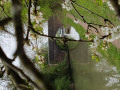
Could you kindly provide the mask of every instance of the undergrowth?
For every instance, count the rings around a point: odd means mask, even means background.
[[[47,65],[49,64],[44,65],[44,66],[41,71],[45,76],[45,77],[48,82],[49,83],[50,83],[54,90],[71,90],[71,85],[72,81],[71,83],[71,78],[69,74],[68,65],[66,62],[67,61],[64,61],[55,65]]]

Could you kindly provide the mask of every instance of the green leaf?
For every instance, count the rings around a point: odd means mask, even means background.
[[[103,6],[103,4],[102,0],[96,0],[96,1],[99,6]]]

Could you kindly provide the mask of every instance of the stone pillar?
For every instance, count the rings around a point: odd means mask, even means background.
[[[48,59],[49,64],[55,64],[59,62],[64,60],[65,52],[59,48],[56,44],[56,41],[54,40],[49,39],[48,43],[49,41],[49,46],[48,44],[49,48],[49,53],[48,56],[49,54]],[[59,18],[56,17],[58,16],[52,16],[48,21],[48,35],[51,36],[55,36],[55,35],[57,31],[62,25],[62,24],[59,19]]]

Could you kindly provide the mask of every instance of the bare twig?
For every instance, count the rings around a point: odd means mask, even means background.
[[[29,0],[28,11],[28,25],[29,26],[33,25],[31,23],[30,12],[31,4],[31,0]],[[30,32],[30,28],[28,27],[27,32],[27,34],[25,40],[28,40],[29,32]]]
[[[77,3],[76,2],[76,1],[71,0],[71,2],[72,2],[78,6],[82,8],[95,15],[101,18],[106,22],[108,22],[114,26],[114,25],[111,21],[107,19],[102,16],[100,16],[100,15],[95,13],[88,9]],[[92,22],[91,24],[93,24]]]
[[[98,29],[92,25],[91,25],[85,20],[83,15],[81,15],[74,5],[72,1],[71,3],[74,9],[81,18],[83,19],[84,23],[87,23],[88,25],[88,29],[91,27],[95,29],[97,32],[98,33],[99,33]]]
[[[39,90],[41,89],[44,90],[52,90],[50,85],[48,84],[43,75],[43,74],[40,73],[36,68],[29,58],[27,56],[25,53],[24,49],[23,47],[24,45],[23,40],[24,42],[23,34],[23,30],[21,16],[21,7],[20,9],[21,5],[20,2],[17,0],[12,0],[12,4],[14,11],[13,16],[14,16],[13,18],[15,26],[16,37],[17,41],[17,48],[15,54],[15,56],[19,56],[22,64],[23,64],[24,68],[27,72],[31,73],[33,75],[29,76],[29,77],[34,79],[34,83],[39,87],[35,87]],[[28,76],[28,73],[27,74]]]
[[[31,82],[35,87],[39,89],[39,88],[29,77],[25,74],[24,73],[22,70],[13,65],[11,61],[13,61],[7,57],[3,51],[1,47],[0,48],[0,57],[2,61],[3,61],[5,65],[9,67],[11,69],[16,71],[17,72],[18,72],[27,79],[27,81]]]
[[[93,42],[93,40],[82,40],[84,39],[76,40],[69,39],[66,41],[73,41],[84,42]]]
[[[114,25],[111,21],[105,18],[104,17],[97,14],[86,8],[81,5],[80,6],[77,2],[76,4],[76,1],[70,0],[71,1],[71,5],[72,5],[74,9],[77,13],[82,19],[84,22],[85,23],[87,24],[87,33],[89,29],[90,31],[90,28],[94,28],[97,32],[99,35],[100,33],[101,38],[99,39],[103,39],[111,35],[112,34],[108,35],[102,36],[97,27],[95,26],[104,27],[109,27],[105,25],[96,24],[92,23],[88,23],[85,19],[83,15],[81,15],[74,5],[74,4],[80,7],[81,8],[85,9],[86,10],[94,15],[95,15],[103,19],[106,24],[107,22],[110,23],[111,27],[111,29]],[[114,0],[116,1],[112,0],[110,1],[113,2],[114,2],[115,5],[119,3],[117,1],[119,0]],[[75,16],[73,15],[75,18],[77,20]],[[120,8],[120,4],[119,7]],[[118,6],[117,7],[118,9]],[[73,13],[72,12],[72,14],[73,14]],[[120,9],[119,9],[119,10],[120,10]]]
[[[35,30],[34,28],[30,27],[33,32],[41,36],[51,38],[52,40],[57,39],[64,39],[66,37],[58,37],[45,35],[40,33],[36,31]],[[93,42],[93,40],[89,40],[91,41],[87,40],[81,40],[83,39],[78,40],[75,40],[66,38],[67,41],[72,41],[85,42]]]
[[[35,6],[34,12],[36,16],[37,14],[37,0],[34,0],[34,8]]]
[[[73,3],[71,2],[72,5],[74,9],[81,18],[83,19],[84,23],[87,23],[86,20],[85,20],[83,15],[81,15],[75,7]]]
[[[102,36],[100,39],[103,39],[109,36],[111,36],[111,32],[110,34]]]

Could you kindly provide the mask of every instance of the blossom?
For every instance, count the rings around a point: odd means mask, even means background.
[[[92,37],[89,36],[88,39],[91,40],[92,40]]]
[[[37,24],[41,24],[39,23],[42,22],[44,20],[43,15],[41,12],[38,12],[37,16],[36,16],[32,14],[31,15],[31,20],[32,22],[36,22]]]
[[[31,22],[34,22],[36,18],[36,15],[35,17],[32,13],[30,16],[31,20]]]
[[[89,45],[91,49],[95,49],[97,47],[92,43],[93,44]]]
[[[35,8],[33,4],[32,5],[32,6],[30,10],[31,15],[33,13]],[[37,11],[40,10],[40,6],[37,6],[36,9]]]
[[[66,9],[68,11],[69,11],[73,8],[72,7],[70,3],[70,0],[65,0],[65,1],[62,5],[62,7]]]
[[[111,4],[109,0],[107,3],[110,9],[110,10],[114,10],[113,6]]]
[[[5,3],[6,2],[11,1],[9,0],[0,0],[0,3],[1,5]]]
[[[40,11],[36,17],[36,23],[38,24],[42,21],[44,20],[43,15]]]
[[[85,37],[88,38],[89,36],[88,32],[87,34],[86,32]]]
[[[96,36],[94,39],[94,43],[97,47],[99,45],[100,41],[100,39]]]
[[[40,6],[38,6],[37,5],[36,10],[39,10],[40,8]]]

